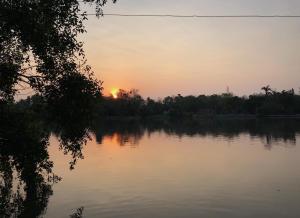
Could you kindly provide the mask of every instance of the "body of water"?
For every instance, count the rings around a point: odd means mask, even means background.
[[[37,122],[28,122],[18,118],[18,122],[11,122],[4,133],[0,150],[0,217],[35,217],[58,218],[68,217],[115,218],[146,218],[151,217],[174,218],[222,217],[229,218],[251,217],[262,218],[300,217],[300,170],[300,120],[291,119],[239,120],[209,120],[193,121],[188,119],[135,121],[96,121],[87,128],[79,122],[69,123],[60,126],[42,125]]]
[[[78,208],[84,207],[83,212],[84,217],[126,217],[130,218],[153,217],[234,217],[300,217],[300,183],[300,137],[297,126],[291,125],[289,121],[274,121],[269,124],[261,125],[255,121],[237,123],[233,122],[185,126],[184,124],[148,126],[133,125],[105,126],[99,127],[99,132],[90,132],[91,138],[82,149],[83,159],[79,158],[73,170],[69,170],[72,155],[64,155],[59,148],[59,142],[55,136],[51,137],[49,150],[50,158],[54,163],[53,171],[63,179],[53,186],[53,194],[49,199],[48,206],[44,213],[46,217],[66,217]]]

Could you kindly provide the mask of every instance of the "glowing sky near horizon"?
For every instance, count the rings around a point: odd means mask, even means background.
[[[236,95],[242,95],[260,91],[261,87],[268,84],[279,90],[293,88],[298,91],[300,84],[300,18],[269,19],[247,18],[236,19],[230,18],[223,19],[213,18],[198,19],[121,17],[106,17],[98,19],[91,15],[86,23],[87,33],[82,38],[88,61],[95,71],[97,78],[104,81],[105,94],[109,93],[114,88],[121,88],[126,89],[137,88],[144,97],[150,96],[155,98],[178,94],[189,95],[220,93],[225,92],[227,85]],[[120,0],[115,4],[109,4],[103,8],[105,13],[149,14],[180,14],[223,15],[260,14],[269,15],[277,14],[286,15],[300,15],[300,0],[176,0]]]

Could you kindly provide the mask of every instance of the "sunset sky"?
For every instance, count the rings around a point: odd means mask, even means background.
[[[298,92],[300,85],[300,18],[269,18],[265,19],[257,18],[197,18],[176,18],[106,17],[98,19],[91,15],[86,25],[87,33],[80,39],[85,42],[84,46],[89,63],[93,68],[98,78],[104,81],[105,94],[109,93],[113,88],[121,88],[126,89],[137,88],[144,97],[149,96],[155,98],[178,94],[189,95],[220,93],[225,92],[228,85],[236,95],[245,95],[255,92],[259,92],[261,87],[268,84],[279,90],[293,88]],[[270,15],[300,15],[300,0],[294,0],[163,0],[120,0],[115,4],[108,4],[104,9],[104,13],[150,14],[246,15],[253,14]]]

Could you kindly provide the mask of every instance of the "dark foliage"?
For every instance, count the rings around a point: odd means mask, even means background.
[[[96,5],[96,10],[99,17],[103,13],[101,8],[108,2],[105,0],[85,0],[81,1],[75,0],[20,0],[16,1],[6,0],[0,0],[0,101],[12,101],[17,91],[28,88],[32,89],[50,102],[58,96],[61,97],[66,89],[70,92],[78,90],[77,95],[80,91],[97,98],[100,94],[102,83],[93,78],[93,73],[90,68],[86,63],[84,52],[82,48],[83,43],[78,41],[78,35],[84,33],[85,29],[83,23],[87,18],[86,12],[80,10],[80,4],[87,3]]]
[[[84,207],[81,207],[77,209],[75,213],[70,215],[70,218],[82,218],[83,216]]]
[[[165,115],[176,118],[184,116],[201,116],[208,117],[218,115],[254,115],[258,116],[279,115],[291,115],[300,114],[300,96],[295,94],[293,89],[288,91],[284,90],[280,92],[274,91],[269,86],[262,88],[267,90],[265,94],[254,94],[247,97],[241,97],[228,93],[217,95],[205,96],[207,95],[191,96],[183,96],[179,95],[166,97],[162,100],[155,100],[148,98],[145,100],[135,91],[126,92],[122,90],[119,93],[118,98],[108,97],[104,98],[102,102],[98,103],[96,111],[97,114],[104,117],[119,116],[142,116],[140,117],[159,115]]]
[[[48,199],[52,194],[52,190],[51,185],[60,179],[56,176],[52,172],[53,163],[49,159],[48,150],[47,152],[49,133],[42,128],[40,123],[35,117],[34,113],[21,111],[17,108],[8,106],[2,109],[2,114],[4,111],[5,115],[0,117],[0,175],[0,211],[1,217],[38,217],[44,210],[48,203]],[[17,189],[14,188],[14,184],[17,184]]]
[[[89,138],[89,128],[86,124],[90,122],[83,119],[87,117],[75,117],[71,116],[62,117],[58,120],[50,120],[49,118],[53,117],[53,111],[49,110],[42,97],[34,96],[16,104],[5,103],[1,105],[0,115],[0,217],[41,217],[47,206],[49,197],[52,195],[52,185],[61,179],[52,172],[53,164],[49,159],[48,149],[51,133],[55,135],[58,139],[60,148],[64,153],[72,156],[72,160],[70,163],[70,169],[74,169],[77,160],[83,158],[82,152],[82,148]],[[73,111],[69,109],[70,114],[77,115]],[[74,120],[71,123],[69,119]]]

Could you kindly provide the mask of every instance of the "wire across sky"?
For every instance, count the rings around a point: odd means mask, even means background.
[[[173,18],[300,18],[300,15],[196,15],[198,14],[190,15],[170,14],[132,14],[114,13],[104,13],[103,16],[125,17],[148,17]],[[94,13],[89,13],[88,16],[95,16],[98,14]]]

